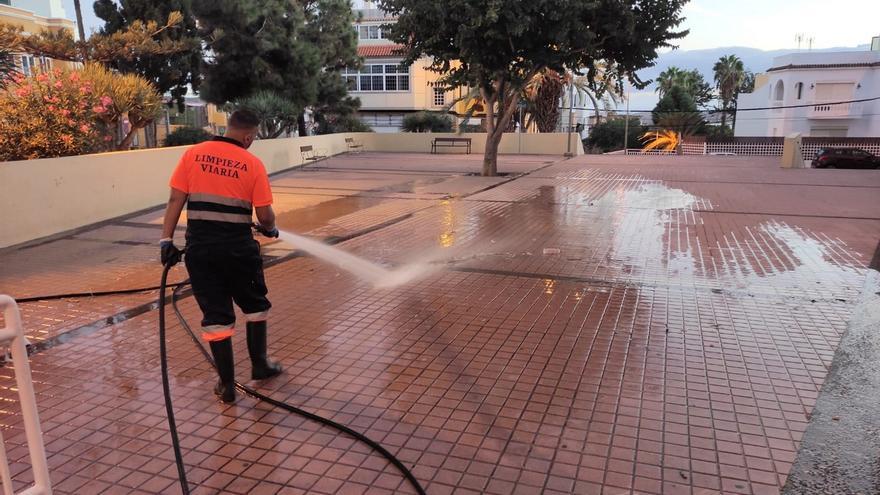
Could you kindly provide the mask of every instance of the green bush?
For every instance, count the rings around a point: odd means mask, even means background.
[[[351,132],[373,132],[373,129],[354,114],[343,114],[345,115],[321,116],[317,120],[316,134],[320,135],[329,134]]]
[[[408,115],[403,119],[402,128],[403,132],[451,132],[453,126],[452,119],[444,114],[433,112],[424,112],[424,111]]]
[[[592,128],[589,135],[585,141],[586,149],[596,149],[605,152],[623,149],[626,122],[624,118],[616,118],[596,125]],[[646,131],[641,125],[639,119],[630,117],[627,148],[641,148],[640,136]]]
[[[708,138],[713,139],[730,139],[734,137],[734,133],[732,128],[726,125],[722,126],[718,125],[705,126],[705,134]]]
[[[213,135],[203,129],[194,127],[180,127],[168,134],[164,142],[164,146],[167,147],[187,145],[196,144],[211,139]]]

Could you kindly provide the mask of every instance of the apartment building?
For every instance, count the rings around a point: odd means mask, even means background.
[[[0,0],[0,22],[20,27],[27,33],[37,33],[43,31],[52,31],[69,30],[76,38],[76,25],[75,21],[68,19],[61,0]],[[64,68],[72,66],[72,62],[54,60],[49,58],[26,53],[12,53],[12,58],[19,70],[26,75],[30,75],[36,71],[45,71],[55,67]]]
[[[358,34],[357,54],[365,60],[362,69],[351,69],[344,72],[350,94],[361,101],[360,118],[378,132],[399,132],[404,115],[420,111],[442,111],[450,107],[454,101],[462,96],[464,90],[445,91],[434,86],[440,75],[426,69],[431,60],[423,58],[408,66],[402,65],[403,57],[399,54],[400,46],[388,40],[382,26],[393,23],[395,19],[376,7],[374,2],[354,1],[354,9],[361,19],[353,25]],[[464,114],[463,103],[452,107],[453,115]]]

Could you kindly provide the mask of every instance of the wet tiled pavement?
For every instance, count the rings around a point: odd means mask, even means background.
[[[784,482],[880,236],[880,174],[873,171],[779,169],[775,159],[727,157],[504,157],[500,169],[526,175],[489,179],[465,175],[479,170],[479,157],[365,154],[330,159],[315,169],[282,174],[272,180],[282,228],[341,240],[340,248],[392,266],[431,259],[442,270],[399,288],[380,290],[310,257],[283,258],[294,248],[276,241],[265,243],[265,254],[277,262],[266,271],[274,308],[270,317],[272,352],[286,365],[286,374],[257,387],[265,393],[348,425],[380,442],[410,467],[429,493],[609,493],[777,493]],[[56,493],[178,493],[159,380],[155,310],[113,324],[105,319],[156,298],[153,293],[22,304],[26,329],[32,340],[47,342],[31,360]],[[169,342],[173,395],[189,478],[197,493],[413,493],[403,477],[383,458],[347,436],[242,396],[234,407],[217,403],[209,391],[215,376],[175,319],[170,317]],[[0,290],[19,297],[156,285],[158,278],[156,243],[160,210],[35,246],[0,252]],[[3,427],[17,484],[27,482],[23,436],[11,389],[5,385]],[[244,381],[250,367],[242,337],[236,337],[237,374]],[[190,323],[200,318],[189,297],[179,305]]]

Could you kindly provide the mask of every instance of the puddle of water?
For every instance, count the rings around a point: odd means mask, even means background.
[[[326,225],[333,220],[382,203],[386,199],[364,196],[348,196],[306,207],[277,214],[276,224],[281,228],[303,232],[307,232]]]
[[[372,192],[410,193],[415,194],[423,193],[427,188],[429,186],[440,183],[449,179],[449,177],[434,177],[430,178],[420,179],[415,180],[391,185],[371,191]]]
[[[864,270],[845,246],[776,221],[764,222],[753,228],[745,227],[746,239],[740,239],[741,232],[725,233],[723,246],[703,246],[697,234],[699,218],[689,211],[704,200],[680,189],[671,188],[659,183],[648,183],[629,190],[611,190],[593,203],[603,217],[613,223],[610,262],[624,264],[620,267],[624,272],[636,275],[663,267],[665,272],[653,274],[676,284],[702,280],[716,286],[721,279],[724,285],[750,291],[762,288],[795,292],[802,288],[814,294],[825,292],[828,298],[844,295],[859,285],[858,281],[864,274]],[[720,258],[713,260],[709,253],[714,249]]]

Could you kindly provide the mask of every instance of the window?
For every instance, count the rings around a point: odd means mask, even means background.
[[[803,88],[803,84],[802,82],[798,82],[795,86],[796,92],[796,97],[797,101],[802,99]]]
[[[343,73],[349,91],[356,92],[387,92],[410,91],[409,67],[404,67],[397,64],[370,64],[363,66],[360,70],[346,69]]]
[[[30,76],[34,74],[36,67],[35,58],[30,55],[22,55],[21,58],[22,73],[26,76]]]
[[[370,40],[387,39],[386,34],[380,26],[370,26],[362,25],[357,27],[358,34],[358,38],[362,40]]]
[[[776,83],[774,92],[775,100],[780,101],[784,100],[784,85],[781,79]]]
[[[434,88],[434,92],[433,101],[434,106],[444,106],[446,103],[446,98],[445,91],[440,88]]]

